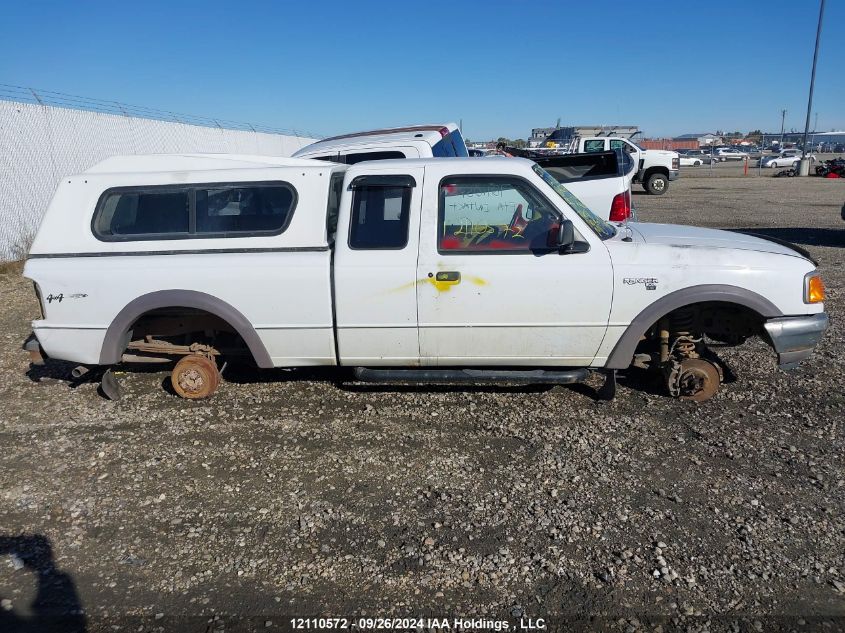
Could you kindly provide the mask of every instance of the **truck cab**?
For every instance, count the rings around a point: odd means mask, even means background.
[[[561,186],[531,161],[516,158],[492,160],[411,160],[358,164],[346,173],[335,242],[335,289],[338,352],[343,363],[358,366],[418,365],[435,367],[490,366],[540,366],[586,367],[594,362],[607,326],[613,283],[608,251],[601,242],[616,231],[580,204],[579,213],[570,209],[576,255],[561,258],[556,240],[564,217],[559,207]]]

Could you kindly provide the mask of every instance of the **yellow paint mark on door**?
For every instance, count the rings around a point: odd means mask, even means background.
[[[440,292],[448,292],[454,286],[459,284],[461,280],[449,281],[437,281],[436,276],[420,278],[412,282],[407,283],[386,291],[389,294],[400,292],[414,288],[421,283],[428,283]],[[487,281],[480,277],[474,276],[468,276],[463,278],[474,285],[482,287],[488,285]]]

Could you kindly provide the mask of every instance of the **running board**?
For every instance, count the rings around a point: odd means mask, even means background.
[[[355,379],[365,382],[403,382],[426,383],[512,383],[535,384],[569,384],[583,382],[588,378],[589,370],[582,368],[563,370],[501,370],[479,369],[376,369],[361,367],[355,367],[354,372]]]

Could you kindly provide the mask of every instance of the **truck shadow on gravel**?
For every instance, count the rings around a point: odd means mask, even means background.
[[[552,384],[474,384],[402,383],[368,383],[357,381],[350,369],[334,367],[319,367],[260,369],[253,365],[239,363],[223,367],[223,381],[239,385],[279,383],[328,383],[342,391],[361,394],[392,393],[445,394],[468,393],[536,394],[549,392],[555,389],[564,389],[595,401],[602,401],[598,390],[605,378],[597,378],[589,381],[596,384],[577,383],[556,385]],[[43,366],[31,365],[25,376],[34,383],[49,381],[66,383],[69,389],[76,389],[85,384],[99,382],[106,367],[95,367],[78,379],[70,374],[76,363],[48,359]],[[666,395],[658,374],[643,370],[632,368],[616,374],[620,385],[632,390],[653,395]],[[170,395],[176,396],[170,380],[170,370],[173,364],[127,364],[117,371],[135,374],[163,374],[159,388]],[[728,370],[725,382],[733,382],[733,373]],[[98,389],[99,396],[105,398],[102,391]]]
[[[845,227],[841,228],[789,227],[750,227],[748,228],[728,228],[729,231],[778,239],[798,244],[813,246],[830,247],[845,247]]]
[[[43,365],[30,365],[26,373],[27,378],[34,383],[40,383],[44,381],[61,382],[67,383],[68,389],[76,389],[88,383],[99,383],[108,367],[94,367],[77,379],[72,374],[72,370],[79,364],[58,360],[46,359]],[[152,369],[148,366],[133,371],[160,371],[160,366]],[[98,393],[101,397],[105,398],[102,388],[98,387]]]
[[[34,598],[25,608],[29,613],[23,614],[18,606],[3,594],[4,587],[0,584],[0,598],[3,602],[0,612],[0,631],[7,633],[84,633],[87,629],[86,620],[75,584],[70,575],[56,568],[50,540],[41,534],[0,535],[0,558],[11,557],[13,571],[10,577],[24,585],[35,584]],[[7,588],[16,591],[27,592],[27,586]]]
[[[366,383],[357,381],[350,369],[332,367],[318,368],[269,369],[263,370],[250,366],[242,365],[224,370],[224,379],[228,382],[239,384],[285,382],[327,382],[341,390],[356,393],[454,393],[461,392],[484,393],[534,393],[550,391],[555,385],[532,385],[452,384],[396,383]]]
[[[262,369],[245,364],[223,367],[223,378],[225,382],[242,385],[276,383],[318,382],[329,383],[343,391],[358,393],[463,393],[540,393],[552,390],[556,385],[533,385],[453,384],[371,383],[356,382],[351,370],[334,367],[321,367]],[[26,373],[27,378],[36,384],[45,381],[66,383],[69,389],[76,389],[85,384],[99,382],[106,367],[93,368],[80,378],[74,378],[71,373],[76,363],[48,359],[43,366],[31,365]],[[176,395],[171,383],[169,374],[173,364],[131,364],[122,367],[117,371],[136,374],[165,374],[161,381],[161,389],[171,395]],[[582,383],[564,386],[594,397],[594,390]]]
[[[38,383],[44,380],[50,380],[73,383],[70,385],[75,388],[80,381],[75,381],[72,377],[71,372],[75,365],[69,362],[46,359],[43,365],[35,365],[31,364],[26,372],[27,378],[33,382]]]

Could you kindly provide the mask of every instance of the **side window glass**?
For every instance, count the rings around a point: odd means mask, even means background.
[[[349,245],[351,249],[402,249],[407,245],[410,208],[411,187],[373,186],[356,187],[353,194],[352,212],[350,228]]]
[[[626,145],[623,141],[619,140],[611,140],[610,143],[610,149],[613,150],[619,150],[624,149],[625,145]]]
[[[332,243],[335,237],[337,226],[339,211],[339,205],[343,187],[344,174],[341,172],[332,175],[329,185],[327,212],[327,239]]]
[[[584,153],[600,152],[604,151],[604,139],[594,139],[592,140],[586,140],[584,143]]]
[[[188,233],[190,222],[189,195],[187,191],[115,191],[108,194],[101,201],[94,225],[94,233],[102,238],[115,240],[128,239],[141,235],[177,236]]]
[[[438,248],[440,252],[526,252],[543,251],[553,247],[559,222],[557,213],[527,182],[478,176],[446,178],[440,185],[440,210],[438,228]]]
[[[293,191],[285,186],[259,186],[237,187],[228,187],[196,189],[196,234],[246,233],[279,232],[286,226],[294,201]]]

